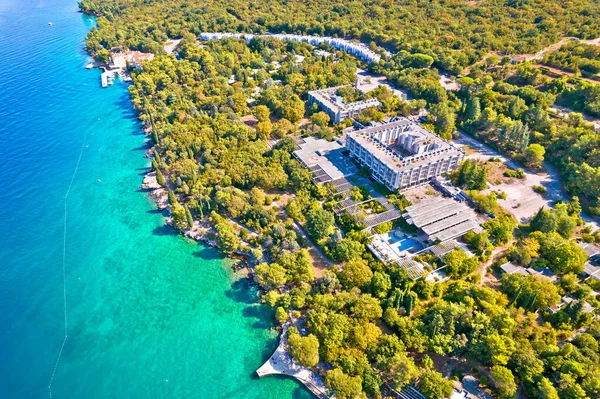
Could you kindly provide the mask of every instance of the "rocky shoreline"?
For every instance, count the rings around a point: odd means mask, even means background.
[[[172,226],[171,209],[168,199],[168,191],[157,182],[156,171],[149,167],[144,176],[140,189],[147,192],[150,197],[154,200],[158,209],[168,214],[165,221],[165,225]],[[180,232],[186,237],[198,242],[202,242],[207,245],[214,248],[219,248],[216,238],[216,231],[205,216],[203,221],[194,220],[194,226]],[[235,272],[244,272],[252,285],[257,284],[253,266],[256,264],[248,253],[237,251],[228,257],[237,261],[233,263],[232,268]],[[148,148],[145,153],[145,157],[151,160],[154,158],[154,153],[155,149],[148,140],[146,144]],[[144,127],[143,130],[146,135],[151,135],[151,128]]]

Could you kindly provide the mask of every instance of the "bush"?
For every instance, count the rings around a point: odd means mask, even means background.
[[[520,169],[514,170],[508,170],[504,172],[504,176],[506,177],[513,178],[517,178],[521,179],[525,178],[525,174],[523,170],[519,168]]]
[[[540,194],[546,194],[547,192],[546,188],[540,185],[537,185],[533,186],[533,191]]]

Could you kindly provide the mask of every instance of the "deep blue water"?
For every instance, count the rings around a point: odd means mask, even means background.
[[[53,398],[273,398],[310,397],[295,382],[276,378],[256,379],[253,373],[274,347],[277,333],[271,329],[271,314],[255,303],[255,294],[232,274],[228,263],[215,251],[187,241],[163,226],[163,217],[139,188],[147,161],[144,157],[144,138],[129,102],[125,84],[118,82],[110,88],[100,89],[99,71],[83,69],[90,60],[82,49],[87,31],[94,25],[94,20],[77,12],[75,0],[0,0],[0,290],[0,398],[49,398],[48,386],[56,364],[51,393]],[[65,335],[63,288],[64,199],[73,178],[67,201],[67,221],[64,263],[68,324],[68,337],[59,363],[55,363]]]

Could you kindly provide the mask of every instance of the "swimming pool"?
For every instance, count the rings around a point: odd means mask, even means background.
[[[417,252],[423,248],[423,244],[419,240],[405,236],[404,233],[392,232],[387,233],[385,236],[382,236],[383,240],[398,253],[405,251],[412,253]]]

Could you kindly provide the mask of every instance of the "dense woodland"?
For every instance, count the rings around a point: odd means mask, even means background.
[[[589,38],[600,36],[600,7],[592,1],[556,2],[373,1],[277,2],[219,2],[110,0],[81,2],[82,10],[100,16],[87,41],[88,49],[102,60],[114,46],[156,52],[157,58],[132,73],[131,98],[156,147],[152,163],[159,183],[168,190],[174,227],[184,231],[198,220],[211,222],[210,234],[225,254],[244,253],[256,261],[255,274],[278,324],[292,318],[303,320],[307,334],[290,327],[288,340],[292,356],[303,365],[317,369],[338,398],[378,398],[390,388],[397,390],[412,383],[429,399],[449,397],[453,379],[467,372],[475,373],[487,389],[502,399],[513,398],[519,385],[530,398],[586,399],[600,397],[600,323],[584,310],[585,303],[597,309],[600,304],[591,289],[600,289],[593,279],[581,284],[579,275],[588,256],[572,239],[598,240],[599,236],[581,228],[581,205],[597,213],[600,190],[599,135],[578,115],[555,119],[548,109],[556,100],[592,115],[600,104],[599,88],[573,78],[550,78],[528,63],[513,66],[508,60],[493,56],[474,66],[488,51],[533,52],[568,35]],[[495,146],[531,168],[540,168],[547,153],[561,172],[574,200],[537,213],[529,224],[520,226],[497,202],[496,194],[482,195],[487,177],[485,165],[465,161],[451,177],[456,184],[468,190],[481,210],[495,214],[480,234],[470,233],[464,237],[475,257],[457,248],[440,259],[425,254],[420,260],[432,265],[446,264],[450,280],[442,284],[410,279],[402,268],[377,261],[367,250],[362,221],[332,213],[337,196],[327,187],[313,184],[310,173],[291,156],[296,147],[293,136],[312,135],[330,139],[339,131],[326,114],[306,105],[307,91],[354,82],[358,61],[337,51],[337,59],[315,56],[310,45],[263,39],[248,42],[231,39],[198,44],[196,34],[202,31],[301,32],[356,37],[396,51],[391,58],[370,68],[411,93],[413,101],[401,101],[382,87],[373,93],[384,105],[360,115],[366,121],[414,113],[426,106],[431,110],[427,123],[440,135],[449,139],[457,126]],[[499,277],[497,266],[507,261],[538,269],[549,268],[560,278],[556,284],[543,277],[514,275]],[[470,66],[457,91],[449,93],[440,84],[437,68],[457,73]],[[314,243],[334,266],[318,269],[309,250]],[[183,38],[177,49],[180,59],[162,52],[167,38]],[[401,194],[384,193],[401,210],[409,204]],[[369,192],[358,188],[351,193],[355,199],[368,199]],[[556,308],[565,294],[575,299],[569,305]],[[409,229],[401,223],[380,225],[380,233],[397,226]],[[555,64],[566,58],[558,52],[547,59]],[[348,89],[340,94],[351,100],[360,94]],[[504,254],[490,265],[494,249]]]

